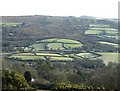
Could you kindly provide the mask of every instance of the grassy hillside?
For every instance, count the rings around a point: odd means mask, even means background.
[[[118,63],[119,59],[118,61],[118,57],[120,54],[118,53],[105,52],[98,52],[98,54],[102,55],[99,57],[97,57],[105,61],[103,62],[106,64],[108,64],[109,62]]]
[[[46,39],[38,41],[36,41],[38,42],[30,46],[32,47],[36,50],[38,51],[41,50],[71,50],[73,48],[80,48],[83,44],[80,42],[75,40],[67,39],[55,38],[51,38],[53,39]]]

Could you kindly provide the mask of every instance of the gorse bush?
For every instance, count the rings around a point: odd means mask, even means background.
[[[86,91],[91,90],[92,91],[97,90],[98,91],[99,90],[106,91],[104,87],[103,86],[94,88],[91,86],[87,86],[83,84],[78,84],[64,83],[57,83],[53,88],[54,91],[60,91],[64,90],[71,91],[75,91],[88,90]]]
[[[33,90],[32,89],[28,84],[23,75],[17,73],[13,71],[11,71],[7,69],[3,69],[2,72],[2,91],[35,91]]]

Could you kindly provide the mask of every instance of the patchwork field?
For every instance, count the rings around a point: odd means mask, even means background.
[[[51,49],[54,50],[64,50],[66,48],[64,48],[62,43],[49,43],[47,46],[50,51]]]
[[[30,55],[13,55],[8,58],[12,58],[20,60],[27,60],[25,61],[30,60],[37,60],[44,59],[44,57],[42,56],[38,56],[32,55],[34,56]]]
[[[94,58],[98,57],[98,55],[91,53],[80,53],[75,55],[85,58]]]
[[[18,54],[14,54],[9,57],[10,58],[12,58],[20,60],[27,60],[25,61],[30,60],[39,60],[43,59],[43,60],[47,58],[47,60],[52,61],[71,61],[74,59],[66,56],[63,56],[58,54],[48,53],[36,53],[36,55],[35,55],[32,53],[20,53]]]
[[[117,48],[119,47],[118,44],[109,42],[104,41],[100,41],[97,43],[104,44],[111,45]]]
[[[104,28],[109,28],[109,25],[101,24],[90,24],[89,27],[92,28],[99,28],[97,27]]]
[[[71,48],[78,48],[82,46],[83,44],[80,42],[75,40],[67,39],[53,38],[51,39],[46,39],[38,41],[36,41],[38,42],[30,46],[32,47],[36,50],[38,51],[41,50],[71,50]]]
[[[107,35],[112,34],[118,34],[118,29],[110,28],[109,25],[105,25],[101,24],[103,25],[99,24],[90,24],[89,26],[89,30],[86,31],[85,34],[94,34],[98,35],[103,34],[109,34]]]
[[[110,62],[117,63],[118,61],[118,57],[120,54],[116,53],[108,52],[96,52],[102,56],[98,57],[98,58],[103,60],[105,64],[108,64]]]
[[[105,64],[108,64],[110,62],[117,63],[118,61],[118,57],[120,54],[111,52],[97,52],[96,54],[90,53],[80,53],[75,55],[85,58],[94,59],[102,59]]]
[[[72,61],[76,59],[74,58],[81,58],[79,59],[83,58],[96,59],[102,59],[106,65],[107,64],[110,62],[118,62],[118,53],[102,52],[98,52],[96,53],[92,52],[76,53],[78,54],[74,53],[64,54],[64,51],[68,50],[72,50],[72,48],[78,48],[82,46],[83,44],[80,42],[75,40],[65,39],[53,38],[51,39],[46,39],[38,41],[30,46],[31,47],[26,48],[25,46],[24,50],[29,50],[28,52],[18,53],[19,54],[14,54],[8,57],[11,58],[21,60],[39,60],[43,59],[41,60],[57,61]],[[111,45],[115,47],[118,47],[118,44],[102,41],[98,41],[98,43],[104,44]],[[54,50],[58,51],[56,53],[52,53],[53,49]]]

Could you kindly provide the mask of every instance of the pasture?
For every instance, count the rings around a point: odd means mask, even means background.
[[[32,45],[29,47],[33,47],[35,50],[45,50],[45,46],[48,44],[45,43],[37,43]]]
[[[105,64],[108,64],[109,62],[118,63],[118,57],[120,54],[119,53],[107,52],[96,52],[102,56],[98,57],[98,59],[102,59],[103,60]]]
[[[77,56],[85,58],[94,58],[98,57],[98,55],[91,53],[80,53],[76,54]]]
[[[21,23],[0,23],[0,26],[17,26],[23,24]]]
[[[67,50],[65,49],[70,50],[72,49],[70,48],[78,48],[82,46],[83,44],[80,42],[75,40],[67,39],[53,38],[51,39],[45,39],[38,41],[36,41],[38,42],[33,44],[29,47],[33,47],[33,48],[38,51],[41,50]]]
[[[89,30],[87,30],[86,29],[85,34],[98,34],[96,35],[105,34],[109,34],[107,35],[112,34],[118,34],[118,29],[110,28],[109,25],[105,25],[101,24],[103,25],[99,24],[90,24],[89,26]]]
[[[46,46],[50,49],[49,50],[53,49],[51,50],[64,50],[63,44],[61,43],[50,43]]]
[[[98,43],[103,44],[109,45],[113,46],[117,48],[119,47],[118,44],[109,42],[103,41],[98,41]]]
[[[118,63],[118,57],[120,54],[119,53],[107,52],[96,52],[96,54],[90,53],[83,53],[75,54],[79,57],[80,57],[92,59],[102,59],[105,64],[108,64],[109,62]]]
[[[109,28],[109,25],[103,24],[90,24],[89,27],[92,28],[99,28],[97,27],[102,28]]]
[[[68,57],[50,57],[50,61],[73,61],[75,59]]]
[[[57,54],[53,53],[55,54],[51,53],[36,53],[36,55],[35,55],[32,53],[21,53],[17,54],[14,54],[8,57],[11,58],[21,60],[27,60],[25,61],[30,60],[45,60],[47,57],[47,60],[52,61],[71,61],[75,59],[69,57],[60,55],[61,54]]]
[[[27,60],[25,61],[30,60],[39,60],[44,59],[44,56],[40,56],[30,55],[13,55],[8,58],[12,58],[20,60]]]

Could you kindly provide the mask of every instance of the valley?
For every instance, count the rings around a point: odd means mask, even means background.
[[[109,19],[86,18],[70,16],[66,17],[52,16],[39,16],[4,16],[3,21],[0,25],[2,28],[2,57],[3,68],[15,72],[20,73],[24,78],[27,71],[31,76],[31,80],[29,81],[26,80],[30,87],[37,89],[50,90],[55,89],[55,87],[59,89],[66,87],[67,88],[73,89],[72,86],[76,89],[85,88],[89,88],[90,85],[94,88],[101,87],[101,85],[107,89],[116,88],[116,85],[107,85],[106,81],[106,75],[109,75],[107,81],[111,81],[110,77],[113,77],[112,81],[116,83],[117,77],[114,77],[113,71],[117,75],[116,70],[119,63],[118,57],[119,55],[119,46],[118,29],[117,22],[113,22],[114,19],[109,20]],[[12,87],[13,83],[11,86]]]

